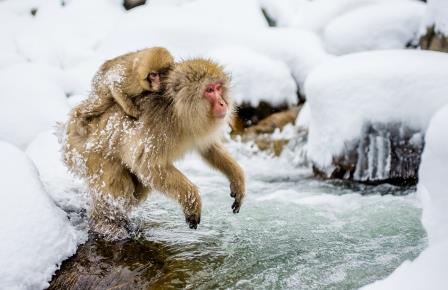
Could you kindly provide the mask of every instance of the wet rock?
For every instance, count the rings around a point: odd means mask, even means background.
[[[272,134],[277,130],[278,131],[282,130],[287,124],[292,124],[294,123],[301,108],[301,107],[293,107],[287,110],[275,113],[261,120],[255,125],[245,128],[240,124],[236,123],[233,128],[238,128],[233,130],[233,137],[238,136],[244,142],[253,142],[260,150],[272,152],[275,156],[279,156],[282,152],[284,147],[290,141],[286,138],[273,138]]]
[[[426,33],[420,38],[420,42],[419,43],[421,48],[426,50],[430,50],[444,52],[448,52],[448,36],[446,36],[436,31],[435,30],[434,26],[432,26],[427,28]]]
[[[348,147],[344,155],[337,157],[333,159],[333,167],[329,170],[324,170],[313,165],[313,169],[316,175],[327,178],[336,178],[345,179],[368,183],[390,183],[398,185],[412,185],[417,183],[418,170],[424,145],[424,136],[421,132],[405,127],[400,124],[368,124],[364,129],[360,140]]]
[[[177,264],[186,262],[170,259],[174,255],[168,246],[158,243],[145,240],[124,240],[111,242],[96,238],[91,237],[88,242],[80,246],[76,254],[64,262],[53,278],[48,289],[131,289],[166,288],[185,288],[188,273],[172,270],[178,268],[186,268]]]

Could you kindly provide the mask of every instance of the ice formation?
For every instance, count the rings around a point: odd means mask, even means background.
[[[390,125],[399,123],[412,135],[402,137],[407,139],[409,144],[413,145],[413,134],[420,132],[424,133],[432,114],[441,106],[448,103],[448,84],[446,80],[448,76],[448,56],[442,53],[422,51],[398,50],[370,52],[354,54],[337,58],[327,62],[312,72],[306,83],[305,88],[311,118],[309,128],[308,156],[313,164],[330,176],[334,170],[335,160],[343,159],[357,148],[360,141],[366,136],[363,131],[376,124]],[[387,144],[378,139],[365,148],[360,148],[370,154],[386,157],[380,166],[387,165],[387,155],[382,155],[381,150],[387,150]],[[375,148],[375,142],[380,142],[381,146],[377,147],[377,153],[366,149],[368,147]],[[385,177],[385,173],[381,173],[378,177]],[[370,136],[380,137],[382,133]],[[356,159],[350,162],[356,164]],[[366,171],[376,169],[371,168]]]

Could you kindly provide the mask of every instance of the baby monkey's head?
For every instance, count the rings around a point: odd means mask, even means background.
[[[139,81],[139,83],[144,90],[151,92],[158,92],[162,90],[162,84],[164,79],[167,75],[169,71],[172,67],[174,63],[174,59],[168,50],[162,47],[153,47],[151,48],[145,49],[138,52],[134,61],[133,67],[135,71]]]

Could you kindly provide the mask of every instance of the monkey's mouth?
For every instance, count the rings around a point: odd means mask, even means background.
[[[227,103],[226,103],[222,97],[218,97],[213,104],[212,111],[214,117],[219,119],[223,119],[227,115],[228,107]]]

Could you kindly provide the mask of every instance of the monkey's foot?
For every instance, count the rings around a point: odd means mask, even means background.
[[[126,239],[130,238],[130,235],[127,229],[125,224],[119,224],[111,222],[105,221],[98,221],[94,222],[91,222],[90,226],[90,230],[92,231],[102,238],[109,241],[114,241]]]
[[[232,205],[231,207],[234,214],[235,213],[239,213],[241,205],[241,199],[239,198],[238,197],[236,193],[235,192],[231,192],[230,195],[233,198],[235,198],[235,200]]]
[[[200,222],[200,215],[193,215],[195,214],[186,216],[186,221],[188,224],[190,229],[197,229],[197,226]]]

